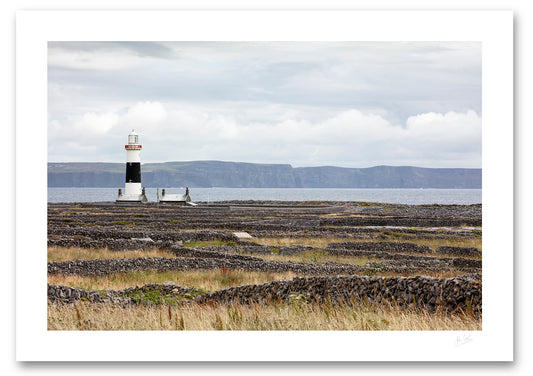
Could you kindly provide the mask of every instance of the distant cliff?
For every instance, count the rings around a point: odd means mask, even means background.
[[[424,168],[404,166],[379,166],[368,168],[313,167],[294,169],[296,178],[301,181],[303,187],[344,188],[481,188],[481,169],[441,168]]]
[[[251,188],[481,188],[481,169],[400,167],[392,166],[380,166],[368,168],[314,167],[295,168],[287,164],[264,164],[212,161],[194,161],[186,162],[147,163],[142,165],[142,184],[146,187],[228,187]],[[123,187],[125,178],[125,165],[121,163],[48,163],[48,187]]]

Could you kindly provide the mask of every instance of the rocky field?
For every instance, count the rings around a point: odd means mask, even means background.
[[[86,309],[111,305],[117,309],[167,307],[171,320],[173,311],[186,310],[235,305],[264,308],[265,312],[273,306],[297,307],[302,317],[302,308],[333,306],[354,312],[361,306],[422,311],[426,315],[454,317],[458,323],[469,317],[475,329],[481,329],[482,286],[481,205],[405,205],[353,202],[227,202],[186,207],[166,204],[124,205],[112,203],[48,204],[48,271],[49,329],[110,329],[105,323],[85,325],[82,317]],[[218,313],[213,317],[217,324],[202,329],[247,329],[251,327],[229,325]],[[361,329],[356,324],[326,329]],[[458,329],[452,322],[441,329]],[[175,328],[187,329],[187,325],[176,322]],[[288,323],[274,329],[292,329]],[[396,329],[393,325],[374,329]]]

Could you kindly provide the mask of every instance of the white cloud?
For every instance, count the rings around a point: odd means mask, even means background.
[[[104,135],[110,131],[114,127],[118,124],[119,118],[118,114],[112,113],[105,113],[101,114],[91,113],[85,113],[79,120],[75,122],[74,127],[76,127],[79,135],[83,137],[83,135],[88,133],[92,133],[100,135]]]
[[[271,163],[290,163],[296,166],[325,165],[364,167],[381,164],[444,167],[481,167],[481,43],[387,43],[383,42],[235,43],[186,43],[55,42],[49,45],[49,160],[54,161],[122,161],[124,157],[123,145],[130,130],[139,132],[143,148],[143,162],[179,160],[214,159]]]
[[[449,112],[445,114],[432,113],[421,114],[407,118],[407,138],[419,142],[419,147],[429,149],[434,147],[438,150],[456,150],[460,148],[470,148],[470,151],[476,151],[481,152],[481,147],[482,125],[481,118],[473,111],[469,111],[464,113]]]
[[[479,137],[481,129],[481,119],[476,112],[470,110],[465,113],[449,112],[443,114],[431,112],[417,115],[409,117],[406,122],[408,129],[428,137],[440,137],[448,135],[460,135],[472,137]],[[443,130],[448,130],[443,136],[442,132]]]
[[[366,167],[374,165],[412,165],[430,167],[481,167],[481,117],[473,111],[462,113],[425,113],[410,117],[404,126],[392,124],[379,115],[352,109],[344,111],[332,112],[329,116],[317,120],[311,116],[306,120],[304,109],[281,108],[282,112],[293,115],[281,121],[274,114],[271,119],[265,116],[262,123],[247,121],[245,116],[233,117],[221,107],[202,108],[181,104],[167,105],[157,102],[142,102],[129,107],[125,113],[86,113],[75,122],[76,133],[85,128],[90,141],[98,145],[99,152],[80,150],[77,155],[82,160],[90,160],[110,153],[120,160],[122,147],[130,128],[134,125],[143,144],[143,160],[148,162],[182,160],[214,159],[266,163],[289,163],[296,166],[333,165],[352,167]],[[49,123],[50,139],[63,137],[68,141],[66,125],[54,120]],[[50,154],[65,155],[65,151],[56,145]],[[261,109],[252,110],[253,118]]]
[[[142,128],[148,128],[156,126],[168,116],[165,108],[162,103],[146,101],[138,103],[128,109],[127,113],[123,116],[122,121],[131,127]]]

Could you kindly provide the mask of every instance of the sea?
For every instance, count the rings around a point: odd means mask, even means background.
[[[253,200],[258,201],[358,201],[415,205],[430,204],[451,204],[466,205],[482,203],[482,189],[389,189],[327,188],[217,188],[189,188],[192,202],[214,203],[222,201],[232,201],[236,200],[243,201]],[[86,188],[56,187],[48,189],[48,203],[57,203],[107,202],[116,200],[119,188]],[[157,202],[158,188],[146,188],[146,194],[149,201]],[[171,194],[185,193],[185,188],[166,188],[166,193]]]

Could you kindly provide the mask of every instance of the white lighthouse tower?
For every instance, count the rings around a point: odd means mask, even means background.
[[[146,202],[148,201],[146,197],[145,192],[141,184],[141,172],[140,153],[142,146],[138,141],[138,135],[133,129],[128,136],[128,143],[125,147],[127,154],[125,189],[123,193],[120,188],[118,195],[117,202]]]

